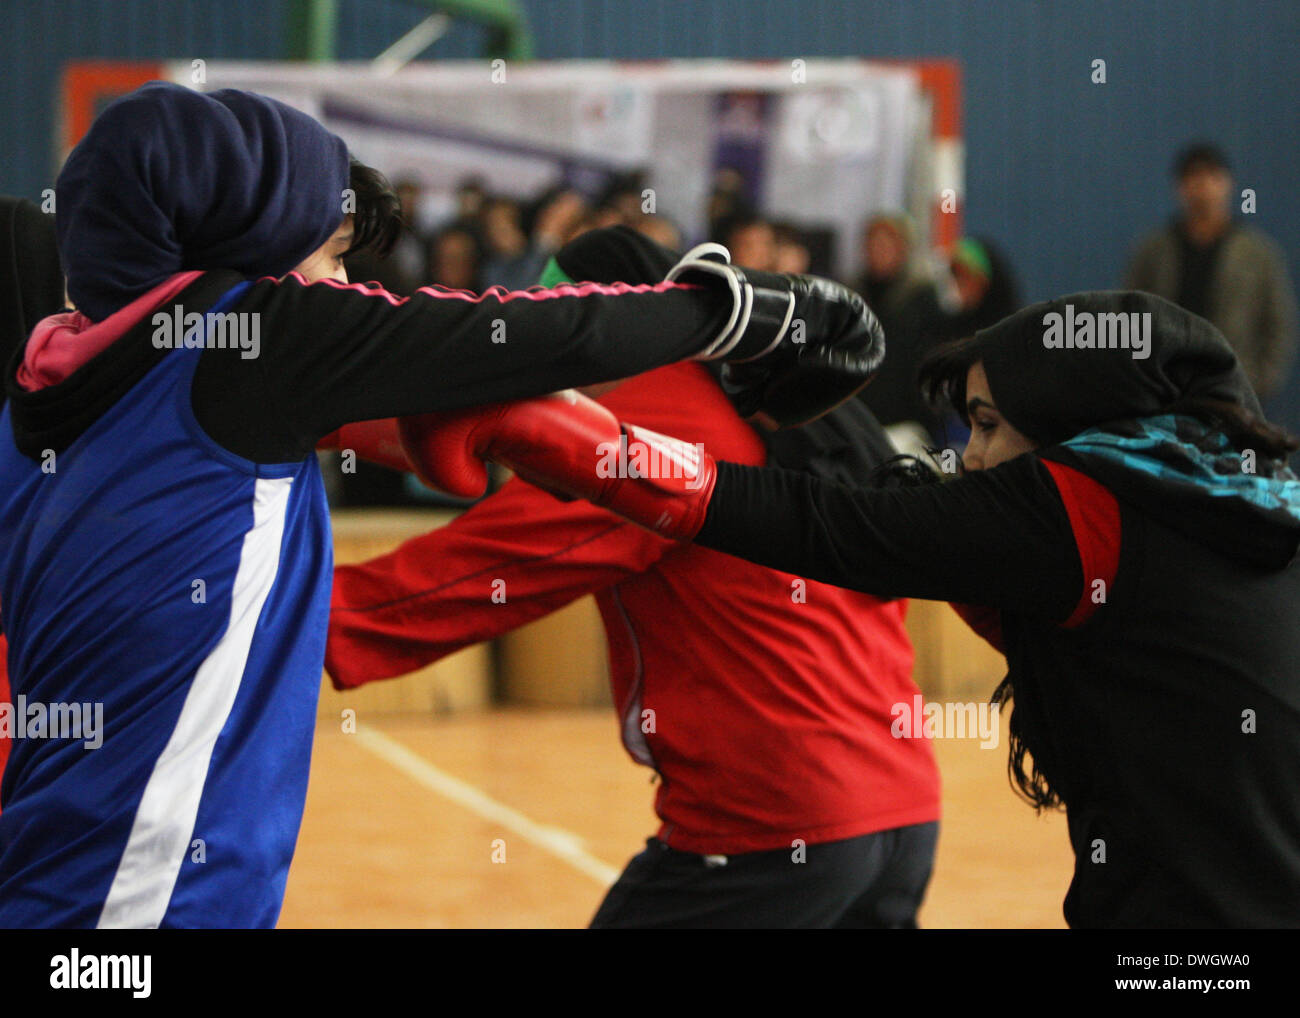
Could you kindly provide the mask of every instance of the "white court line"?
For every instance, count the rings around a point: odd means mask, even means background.
[[[580,837],[564,829],[540,824],[494,799],[476,787],[446,773],[391,738],[376,730],[358,724],[353,737],[364,747],[428,789],[521,837],[526,841],[550,853],[606,887],[617,879],[621,871],[587,852]]]

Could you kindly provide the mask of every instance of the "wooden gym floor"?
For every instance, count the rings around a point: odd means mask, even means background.
[[[280,921],[281,928],[571,928],[585,926],[610,883],[656,828],[649,771],[630,762],[619,743],[613,711],[501,709],[441,719],[363,717],[351,734],[330,722],[319,723],[306,812]],[[981,749],[975,739],[934,742],[944,785],[944,813],[935,870],[920,921],[929,928],[1058,928],[1072,864],[1063,814],[1036,815],[1014,795],[1005,779],[1005,732],[998,748]]]

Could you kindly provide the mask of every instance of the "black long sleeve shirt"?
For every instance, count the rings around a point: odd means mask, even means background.
[[[298,276],[254,281],[232,303],[228,294],[244,282],[233,272],[204,273],[157,313],[206,312],[227,299],[220,313],[240,315],[246,329],[256,320],[258,345],[256,357],[237,347],[203,349],[191,391],[194,414],[206,432],[227,450],[258,463],[293,463],[311,453],[319,439],[344,423],[526,398],[569,387],[623,378],[694,355],[719,336],[732,312],[732,300],[723,287],[665,283],[642,286],[584,284],[513,292],[495,288],[480,295],[429,287],[403,299],[379,289],[324,281],[308,285]],[[154,346],[153,312],[64,382],[28,394],[13,379],[17,360],[9,364],[5,387],[14,404],[15,439],[28,456],[65,448],[170,351]]]
[[[987,605],[1050,621],[1065,620],[1079,599],[1083,577],[1069,518],[1048,472],[1036,456],[1026,454],[993,469],[972,472],[945,484],[899,489],[856,488],[822,482],[806,473],[718,463],[718,481],[697,543],[797,575],[883,597],[904,596]]]
[[[1223,499],[1218,523],[1190,533],[1175,504],[1146,507],[1117,497],[1120,523],[1118,567],[1103,603],[1081,626],[1063,625],[1084,591],[1078,537],[1044,459],[1083,465],[1059,449],[1041,450],[937,486],[891,490],[850,489],[796,473],[723,463],[698,542],[757,563],[874,594],[944,599],[1000,608],[1000,627],[1015,704],[1011,727],[1066,807],[1076,867],[1064,911],[1071,926],[1137,928],[1300,927],[1300,634],[1300,568],[1294,558],[1267,568],[1247,559],[1234,542],[1242,528],[1262,529],[1250,506]]]

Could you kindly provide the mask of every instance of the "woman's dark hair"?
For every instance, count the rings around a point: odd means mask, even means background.
[[[1171,414],[1195,417],[1226,438],[1237,451],[1254,450],[1260,462],[1271,460],[1282,466],[1291,453],[1300,448],[1300,439],[1236,403],[1202,396],[1190,396],[1176,400],[1150,415]],[[950,406],[969,427],[969,417],[966,410],[966,381],[969,369],[983,358],[973,336],[940,345],[924,359],[917,373],[923,397],[934,407]],[[1009,743],[1008,776],[1014,790],[1038,810],[1057,808],[1066,804],[1060,789],[1049,780],[1044,762],[1033,756],[1027,731],[1034,708],[1023,703],[1012,712],[1008,724]],[[1059,444],[1074,436],[1070,433],[1051,433],[1051,428],[1036,427],[1032,432],[1019,422],[1013,422],[1015,427],[1039,445]],[[995,689],[990,701],[1005,708],[1010,706],[1015,692],[1010,674]],[[1032,698],[1032,689],[1020,691]],[[1026,754],[1030,755],[1029,771],[1026,767]]]
[[[1025,731],[1025,707],[1021,706],[1011,711],[1008,723],[1009,749],[1007,763],[1008,779],[1014,791],[1037,811],[1065,808],[1066,802],[1059,788],[1053,786],[1041,768],[1039,760],[1030,754],[1030,770],[1026,772],[1025,761],[1026,755],[1030,753]],[[1009,672],[995,690],[990,698],[990,703],[998,705],[1001,712],[1012,705],[1015,692]]]
[[[867,487],[876,488],[906,488],[941,483],[939,468],[928,465],[920,458],[911,454],[898,454],[879,464],[868,477]],[[933,460],[934,450],[926,450]]]
[[[351,157],[349,175],[349,186],[355,199],[354,216],[354,239],[345,256],[368,249],[380,258],[386,257],[395,245],[404,227],[400,200],[386,177],[379,171]]]
[[[922,396],[931,407],[937,410],[951,407],[965,423],[969,424],[966,408],[966,381],[969,370],[980,358],[972,335],[940,344],[925,356],[918,370],[917,380]]]
[[[970,368],[983,359],[972,335],[941,344],[924,357],[918,371],[917,380],[922,396],[931,407],[938,411],[950,407],[967,427],[971,425],[967,411],[966,381]],[[1073,436],[1032,433],[1017,425],[1017,429],[1039,445],[1050,445]]]
[[[1186,397],[1170,404],[1163,409],[1163,413],[1196,417],[1225,435],[1236,451],[1254,450],[1259,459],[1284,461],[1300,447],[1300,439],[1241,406],[1232,402],[1205,397]]]

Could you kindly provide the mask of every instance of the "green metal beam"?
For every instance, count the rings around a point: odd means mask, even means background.
[[[524,10],[519,0],[413,0],[435,12],[481,24],[488,30],[484,57],[527,61],[533,57],[533,41]],[[337,0],[289,0],[288,59],[321,62],[336,59],[337,22],[338,18]]]
[[[336,56],[337,17],[337,0],[290,0],[288,38],[288,59],[318,62],[333,61]]]
[[[434,11],[482,24],[488,29],[484,56],[490,58],[499,57],[514,60],[528,60],[533,58],[533,41],[522,4],[517,0],[415,0]]]

